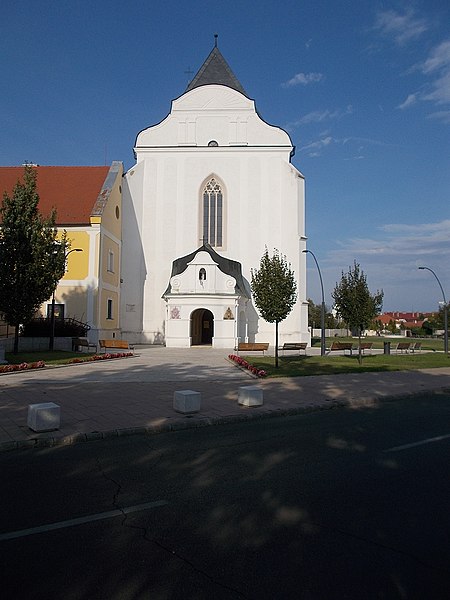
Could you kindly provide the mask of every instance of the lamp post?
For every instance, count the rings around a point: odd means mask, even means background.
[[[320,268],[317,260],[315,254],[311,251],[306,249],[301,252],[311,254],[316,264],[320,280],[322,301],[321,308],[321,356],[324,356],[326,352],[325,335],[325,308],[324,293],[323,282]]]
[[[51,315],[50,331],[49,348],[50,352],[54,350],[55,328],[55,289],[52,296]],[[74,248],[65,254],[65,263],[69,255],[73,252],[80,252],[84,251],[80,248]]]
[[[448,354],[448,309],[445,294],[443,288],[439,279],[436,274],[430,267],[421,266],[417,268],[420,270],[428,270],[433,274],[437,281],[442,293],[444,305],[444,350],[445,354]]]

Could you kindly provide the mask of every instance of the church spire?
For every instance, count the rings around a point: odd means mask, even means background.
[[[218,34],[214,34],[215,42],[214,47],[205,61],[195,76],[187,86],[186,92],[198,87],[205,85],[215,84],[227,86],[247,96],[247,94],[234,74],[218,48],[217,42],[218,38]]]

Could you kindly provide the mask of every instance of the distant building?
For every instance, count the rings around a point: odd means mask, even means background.
[[[121,187],[123,171],[122,163],[115,162],[109,167],[63,167],[33,166],[37,172],[37,190],[40,197],[39,207],[41,214],[48,215],[54,207],[57,211],[57,226],[60,231],[66,230],[72,248],[80,248],[84,252],[74,252],[68,257],[66,273],[55,290],[56,312],[61,317],[71,317],[90,325],[94,339],[120,333],[120,282],[121,238]],[[17,181],[22,179],[24,171],[23,167],[0,167],[0,189],[10,194]],[[41,316],[50,315],[51,305],[50,298],[41,308]]]
[[[406,329],[421,328],[426,320],[435,317],[437,313],[431,312],[427,313],[415,312],[406,312],[395,311],[391,312],[386,312],[376,318],[385,328],[391,323],[394,323],[397,329]]]

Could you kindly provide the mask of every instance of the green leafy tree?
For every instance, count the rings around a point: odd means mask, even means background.
[[[357,330],[359,343],[359,359],[360,365],[362,360],[361,345],[361,334],[381,311],[384,293],[380,291],[372,295],[368,288],[366,277],[359,264],[355,260],[353,268],[349,267],[348,273],[342,272],[342,277],[340,283],[335,286],[332,296],[335,301],[337,311],[350,328]]]
[[[310,299],[308,299],[308,326],[312,329],[320,326],[321,322],[321,305],[315,303]],[[330,311],[326,305],[325,308],[325,328],[330,329],[336,328],[338,324],[336,319]]]
[[[312,328],[319,327],[321,323],[321,306],[315,304],[312,300],[308,298],[307,303],[308,301],[308,326]]]
[[[438,313],[433,313],[433,315],[427,319],[433,329],[442,330],[444,329],[444,307],[442,304],[439,308]]]
[[[293,272],[285,257],[276,250],[270,258],[267,249],[261,258],[259,270],[251,270],[251,286],[255,304],[259,311],[263,319],[270,323],[275,323],[275,367],[278,368],[278,324],[286,318],[291,311],[297,299],[297,286]]]
[[[32,166],[26,166],[24,170],[23,182],[18,181],[14,187],[11,198],[5,191],[0,209],[1,228],[0,233],[0,311],[8,324],[15,327],[14,353],[18,353],[19,326],[30,321],[42,303],[50,298],[65,270],[65,254],[67,247],[66,232],[57,242],[56,215],[54,210],[47,218],[41,215],[38,208],[39,198],[36,189],[37,172]]]

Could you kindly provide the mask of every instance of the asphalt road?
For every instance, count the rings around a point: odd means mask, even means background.
[[[1,598],[5,599],[88,600],[240,599],[444,599],[450,596],[450,395],[438,394],[383,403],[376,408],[338,409],[283,418],[266,419],[151,436],[133,436],[56,448],[17,451],[0,455],[1,488],[0,517]]]

